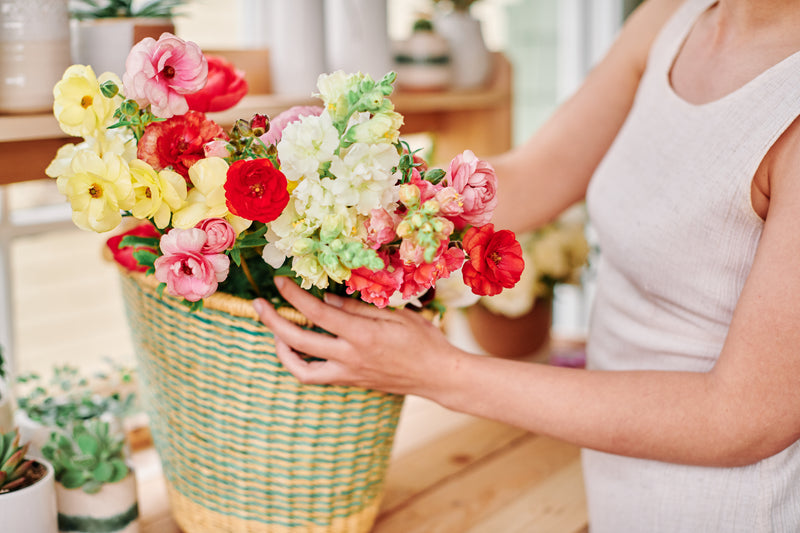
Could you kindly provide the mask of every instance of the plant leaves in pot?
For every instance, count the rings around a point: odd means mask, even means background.
[[[0,435],[0,531],[20,532],[57,533],[56,504],[54,481],[54,469],[49,463],[41,459],[34,459],[27,455],[27,444],[21,446],[19,434],[16,430]]]

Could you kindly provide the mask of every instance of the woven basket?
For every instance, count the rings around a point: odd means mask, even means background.
[[[249,301],[218,293],[207,299],[204,310],[193,314],[174,297],[158,298],[154,277],[124,272],[122,276],[123,292],[145,390],[155,445],[162,461],[175,520],[186,533],[223,532],[252,533],[357,533],[371,530],[381,499],[384,478],[403,397],[348,387],[302,385],[281,366],[274,352],[273,334],[258,320]]]

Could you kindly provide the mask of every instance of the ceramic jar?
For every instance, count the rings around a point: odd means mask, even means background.
[[[50,463],[37,457],[25,457],[31,458],[47,469],[46,475],[28,487],[0,495],[0,523],[4,532],[21,532],[54,533],[58,532],[54,474],[54,470]]]
[[[408,39],[395,43],[394,50],[395,69],[398,75],[397,84],[401,88],[411,90],[442,90],[448,88],[451,82],[451,56],[448,41],[442,36],[436,32],[432,24],[428,21],[418,21],[415,25],[413,33]]]
[[[454,10],[437,16],[434,20],[434,24],[438,32],[448,40],[452,61],[453,87],[463,89],[470,89],[477,88],[485,84],[491,73],[491,55],[485,44],[479,20],[475,19],[468,11]]]
[[[29,113],[44,112],[52,108],[53,101],[52,89],[70,63],[69,38],[69,25],[67,0],[0,0],[0,97],[0,113]]]
[[[80,488],[68,489],[56,482],[59,527],[62,532],[87,533],[100,531],[112,533],[139,533],[139,518],[136,479],[132,470],[125,478],[117,482],[104,484],[99,492],[90,495]]]
[[[386,0],[325,0],[325,37],[326,67],[327,71],[343,70],[346,74],[360,72],[370,75],[374,80],[379,80],[392,69],[393,64],[388,33],[387,6]]]
[[[283,1],[273,1],[269,3],[270,55],[271,79],[274,92],[306,97],[315,92],[317,79],[325,70],[325,47],[323,13],[323,0],[292,0],[291,2]]]

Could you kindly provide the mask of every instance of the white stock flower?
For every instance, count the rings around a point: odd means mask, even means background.
[[[325,178],[321,180],[324,187],[331,191],[337,201],[349,206],[354,206],[359,214],[367,215],[374,209],[390,207],[391,203],[397,200],[398,192],[391,169],[399,163],[400,157],[394,145],[356,143],[349,147],[343,156],[334,158],[331,164],[330,171],[336,179]]]
[[[339,133],[333,125],[329,114],[324,112],[318,116],[302,116],[299,121],[291,123],[283,130],[281,141],[277,144],[281,162],[281,170],[289,181],[297,181],[307,178],[318,176],[319,167],[321,163],[331,161],[339,144]]]

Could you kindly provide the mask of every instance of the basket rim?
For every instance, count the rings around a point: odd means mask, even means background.
[[[227,313],[231,315],[261,321],[252,304],[253,300],[249,300],[226,293],[218,291],[204,299],[204,308],[210,309]],[[155,292],[159,284],[154,275],[148,275],[143,272],[129,270],[118,264],[121,275],[129,277],[139,284]],[[310,327],[314,324],[300,311],[291,307],[280,307],[275,310],[280,316],[300,326]],[[168,298],[180,303],[180,298],[171,295],[165,291],[161,298]]]

